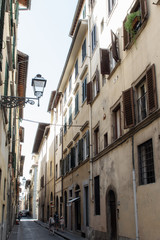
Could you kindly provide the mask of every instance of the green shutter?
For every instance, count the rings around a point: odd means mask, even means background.
[[[5,78],[4,91],[4,95],[7,96],[8,94],[8,86],[9,72],[9,66],[7,61],[6,63],[5,74]]]

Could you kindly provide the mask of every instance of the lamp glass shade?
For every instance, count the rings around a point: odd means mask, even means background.
[[[37,74],[35,78],[32,79],[32,84],[34,92],[34,95],[39,98],[42,96],[43,96],[44,89],[46,85],[46,80],[39,74]]]

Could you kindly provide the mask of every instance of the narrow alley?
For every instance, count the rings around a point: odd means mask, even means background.
[[[21,219],[20,224],[21,225],[15,225],[10,235],[9,240],[28,240],[26,239],[34,240],[38,239],[39,240],[45,239],[46,240],[54,239],[55,240],[60,240],[65,239],[55,234],[53,235],[49,234],[49,230],[45,228],[34,222],[34,219],[28,219],[24,218],[26,219]]]

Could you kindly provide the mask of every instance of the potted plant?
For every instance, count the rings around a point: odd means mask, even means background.
[[[139,10],[135,12],[133,12],[127,15],[127,19],[125,23],[125,28],[127,32],[131,35],[131,39],[132,38],[135,36],[136,32],[136,27],[139,22],[140,24],[140,20],[141,14],[140,10]]]

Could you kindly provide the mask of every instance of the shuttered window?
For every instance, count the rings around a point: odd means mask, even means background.
[[[73,169],[75,166],[75,147],[71,148],[71,168]]]
[[[118,44],[118,39],[116,35],[117,34],[113,34],[115,33],[111,30],[111,34],[112,48],[112,55],[114,59],[116,62],[120,60],[119,56],[119,52],[118,49],[119,51]]]
[[[89,82],[87,85],[87,104],[93,103],[92,102],[92,82]]]
[[[86,76],[82,83],[82,103],[86,100],[87,94],[87,76]]]
[[[75,116],[78,114],[79,110],[79,94],[78,91],[75,97]]]
[[[83,161],[83,139],[80,139],[78,142],[78,164],[81,164],[79,163]]]
[[[130,88],[123,92],[123,102],[124,118],[124,127],[127,128],[134,126],[134,109],[133,94],[133,88]]]
[[[92,32],[92,52],[93,52],[96,46],[96,25],[94,25]]]
[[[147,18],[148,17],[148,13],[147,0],[137,0],[135,3],[135,4],[131,10],[130,14],[131,13],[136,12],[136,11],[140,11],[140,18],[141,19],[137,20],[136,24],[133,24],[132,29],[134,33],[135,34],[128,34],[130,33],[126,31],[125,27],[125,23],[127,19],[127,15],[123,23],[123,32],[124,46],[124,50],[126,50],[131,42],[134,41],[135,41],[135,37],[138,32],[141,28],[144,22]]]
[[[9,67],[8,62],[6,62],[5,75],[5,80],[4,91],[4,95],[7,96],[8,94],[8,87],[9,73]]]
[[[149,114],[153,112],[153,111],[157,109],[157,95],[156,86],[155,69],[155,65],[153,65],[147,70],[146,75],[147,86],[148,98],[148,102]]]
[[[109,53],[108,49],[100,49],[100,64],[101,74],[103,75],[108,74],[109,76],[110,72],[110,64],[109,57]]]
[[[85,39],[82,46],[82,64],[86,56],[86,39]]]

